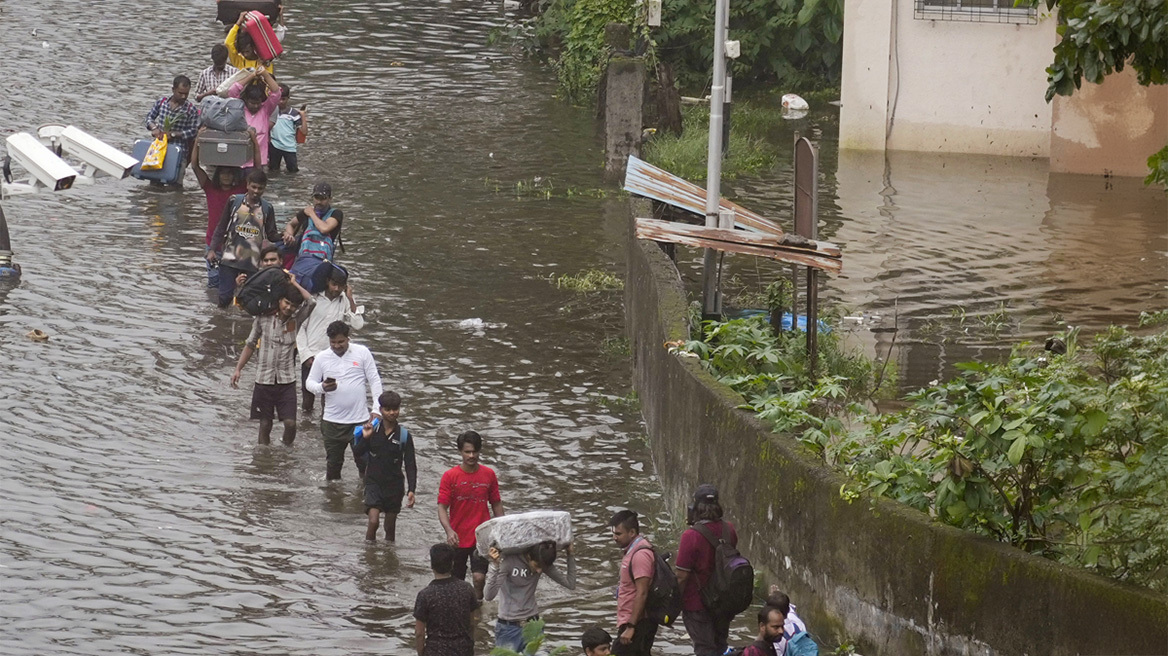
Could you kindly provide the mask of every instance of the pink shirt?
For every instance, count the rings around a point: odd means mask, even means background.
[[[255,128],[259,154],[260,166],[266,166],[268,162],[268,152],[270,136],[271,116],[278,107],[281,96],[279,92],[269,94],[258,112],[252,115],[245,107],[245,119],[249,127]],[[229,96],[233,98],[239,98],[244,87],[242,83],[235,83],[229,91]],[[253,159],[242,168],[251,168],[256,165]]]
[[[644,578],[652,578],[654,571],[654,553],[648,540],[639,536],[629,546],[622,560],[619,572],[617,602],[617,627],[631,623],[634,602],[636,595],[635,579]]]

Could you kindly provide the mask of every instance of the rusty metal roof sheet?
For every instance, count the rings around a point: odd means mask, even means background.
[[[691,212],[701,216],[705,215],[707,193],[706,189],[700,187],[634,156],[628,158],[624,189],[632,193],[659,201]],[[736,227],[781,237],[784,233],[777,223],[722,197],[720,202],[721,208],[735,211],[736,217]]]

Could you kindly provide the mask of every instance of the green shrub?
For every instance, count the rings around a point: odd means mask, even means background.
[[[779,110],[746,102],[735,104],[732,110],[730,142],[728,153],[722,164],[722,178],[726,180],[745,175],[757,175],[774,167],[778,160],[778,149],[762,136],[779,120]],[[681,135],[657,134],[644,147],[644,156],[647,161],[689,181],[698,182],[706,180],[709,125],[709,107],[705,105],[690,105],[683,108],[683,131]]]
[[[802,341],[796,335],[774,338],[763,321],[756,319],[706,324],[702,339],[685,346],[724,382],[746,396],[748,406],[780,431],[791,433],[857,482],[840,491],[849,501],[863,493],[894,498],[948,524],[977,532],[1040,555],[1168,592],[1168,388],[1168,329],[1140,336],[1122,327],[1110,327],[1082,349],[1075,330],[1063,335],[1068,351],[1062,356],[1021,344],[1004,364],[964,363],[957,378],[910,394],[907,410],[887,415],[872,414],[861,399],[872,396],[874,366],[858,355],[843,351],[830,339],[820,339],[824,374],[813,382],[806,377]],[[1144,316],[1140,325],[1164,323],[1164,312]]]
[[[562,94],[570,101],[579,103],[590,101],[594,95],[605,64],[604,30],[607,23],[614,22],[633,25],[635,13],[633,0],[553,0],[543,15],[548,16],[548,22],[536,31],[543,30],[549,39],[552,31],[563,34],[560,48],[554,59],[555,66]],[[558,2],[563,2],[563,6],[556,6]]]
[[[741,41],[741,56],[731,64],[735,83],[776,82],[788,88],[806,88],[839,85],[842,58],[843,0],[736,0],[730,3],[730,38]],[[708,84],[712,68],[714,2],[697,2],[693,0],[664,0],[662,26],[654,31],[660,58],[673,64],[683,87],[699,90]]]

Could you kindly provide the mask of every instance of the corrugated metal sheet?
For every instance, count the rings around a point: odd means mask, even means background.
[[[643,218],[637,218],[635,222],[635,236],[639,238],[735,253],[757,256],[818,269],[831,273],[841,273],[842,262],[839,249],[826,242],[811,242],[789,235],[778,237],[751,231],[710,228],[682,223]]]
[[[707,193],[705,189],[698,186],[634,156],[629,156],[624,188],[631,193],[653,199],[691,212],[701,216],[705,215]],[[736,227],[781,237],[784,233],[777,223],[723,198],[720,202],[722,208],[735,211],[736,217]]]

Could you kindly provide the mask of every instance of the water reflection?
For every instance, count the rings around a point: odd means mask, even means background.
[[[837,151],[831,131],[825,131],[820,143],[821,236],[844,247],[844,274],[828,280],[820,297],[868,320],[854,334],[873,354],[886,355],[891,337],[867,332],[868,325],[899,326],[894,352],[902,387],[909,390],[952,375],[956,361],[1000,358],[1019,341],[1036,341],[1071,324],[1093,330],[1114,322],[1133,324],[1141,311],[1168,306],[1168,195],[1135,179],[1049,174],[1046,160],[923,153]],[[783,222],[791,214],[791,168],[785,164],[767,176],[733,184],[737,201]],[[729,258],[728,277],[736,275],[754,288],[787,273],[787,268],[746,258]],[[773,138],[780,144],[791,143],[789,132]],[[836,117],[829,115],[815,119],[831,127]],[[700,280],[695,266],[688,277]]]

